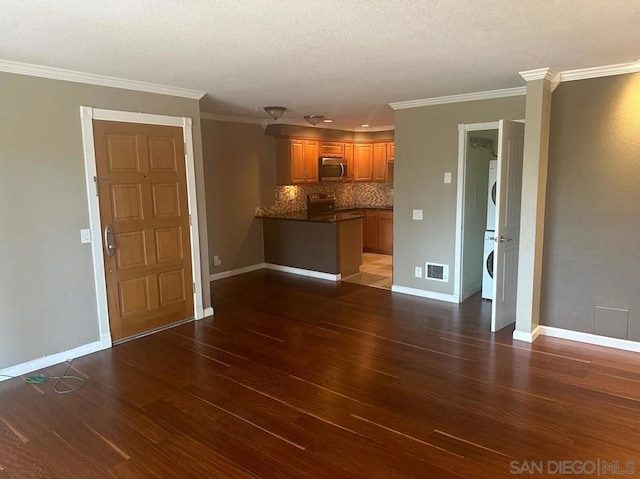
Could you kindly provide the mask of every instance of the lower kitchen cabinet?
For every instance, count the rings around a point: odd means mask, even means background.
[[[393,250],[393,212],[389,210],[366,210],[365,217],[363,239],[363,251],[386,254],[392,254]]]

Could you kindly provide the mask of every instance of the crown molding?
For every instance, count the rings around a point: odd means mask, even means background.
[[[229,122],[251,124],[258,124],[265,127],[270,124],[281,124],[306,127],[310,128],[335,129],[339,129],[343,131],[364,132],[375,132],[392,130],[396,129],[394,125],[387,125],[364,128],[359,127],[352,129],[338,128],[334,128],[332,123],[320,123],[316,126],[312,126],[305,120],[298,120],[282,117],[277,120],[241,116],[223,115],[206,112],[200,112],[201,119]]]
[[[526,95],[526,87],[517,87],[513,88],[476,92],[438,97],[389,103],[390,107],[395,110],[407,109],[428,106],[471,101],[491,99]]]
[[[206,94],[206,92],[170,86],[113,77],[81,72],[57,68],[4,60],[0,60],[0,72],[4,72],[50,79],[117,88],[173,96],[199,100]]]
[[[559,72],[552,68],[547,67],[543,68],[519,72],[520,76],[526,81],[540,80],[542,79],[550,81],[553,83],[559,76]]]
[[[578,80],[610,76],[640,72],[640,61],[636,61],[632,62],[580,69],[561,71],[561,82]]]
[[[552,93],[555,90],[561,81],[561,73],[554,69],[549,67],[545,67],[547,68],[543,68],[519,72],[520,76],[526,81],[541,80],[546,80],[550,82],[550,89]]]

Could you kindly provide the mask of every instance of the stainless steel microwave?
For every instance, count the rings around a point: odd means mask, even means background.
[[[319,158],[319,175],[321,181],[342,181],[347,176],[347,165],[345,160],[341,158]]]

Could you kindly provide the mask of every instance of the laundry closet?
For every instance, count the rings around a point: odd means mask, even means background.
[[[464,198],[464,211],[463,228],[464,236],[462,296],[463,300],[480,292],[483,299],[489,300],[493,299],[493,275],[495,235],[497,153],[498,129],[491,130],[468,131],[466,135],[466,153],[465,157],[466,167]]]

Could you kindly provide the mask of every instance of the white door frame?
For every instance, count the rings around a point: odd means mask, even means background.
[[[464,241],[463,227],[464,213],[464,197],[466,181],[466,134],[470,131],[493,130],[499,129],[499,121],[490,122],[463,124],[458,124],[458,159],[457,182],[456,224],[455,249],[455,258],[454,267],[455,271],[454,296],[459,304],[466,299],[462,297],[462,279],[463,263]]]
[[[195,167],[191,118],[102,109],[81,105],[80,112],[83,140],[85,169],[91,236],[91,242],[100,340],[103,348],[112,347],[107,300],[106,278],[104,266],[102,232],[96,180],[97,175],[93,129],[93,120],[146,124],[178,127],[182,128],[185,147],[185,157],[188,200],[188,208],[191,219],[190,236],[193,283],[195,283],[194,302],[194,319],[201,319],[205,316],[203,302],[199,234],[196,193]]]

